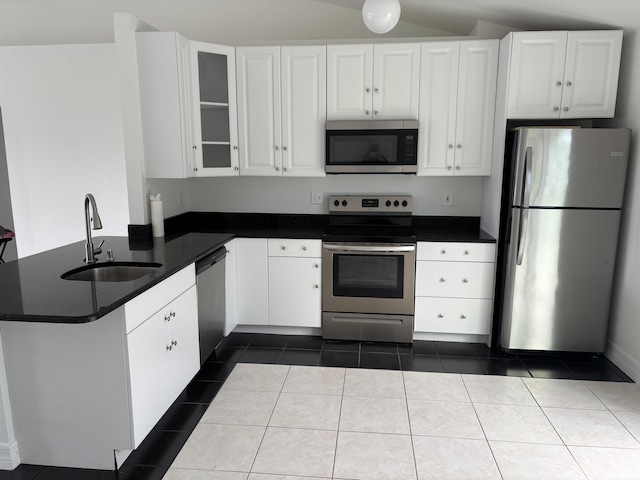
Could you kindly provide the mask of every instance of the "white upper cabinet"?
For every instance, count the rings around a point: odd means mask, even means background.
[[[240,137],[240,171],[242,175],[271,176],[324,176],[324,126],[326,119],[326,48],[322,46],[293,46],[289,47],[243,47],[237,49],[238,110]]]
[[[398,44],[354,45],[327,45],[327,120],[386,119],[417,119],[418,113],[420,43],[399,43]]]
[[[192,76],[192,89],[194,106],[194,145],[197,176],[227,176],[239,174],[238,159],[238,145],[235,67],[235,51],[233,47],[191,41],[191,59],[194,72]]]
[[[173,32],[137,32],[136,40],[145,167],[145,176],[152,178],[185,178],[195,176],[194,117],[191,98],[191,79],[190,46],[187,39]]]
[[[419,158],[418,175],[458,175],[477,176],[490,174],[491,164],[499,45],[497,40],[479,40],[473,41],[423,43],[421,47]]]
[[[605,118],[614,116],[622,45],[622,31],[553,31],[549,32],[513,32],[503,40],[510,49],[507,94],[507,117],[525,119],[548,118]]]

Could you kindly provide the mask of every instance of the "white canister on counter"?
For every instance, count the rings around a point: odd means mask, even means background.
[[[152,233],[153,237],[164,237],[164,225],[163,206],[161,196],[160,194],[155,195],[151,194],[150,196],[151,204],[151,215]]]

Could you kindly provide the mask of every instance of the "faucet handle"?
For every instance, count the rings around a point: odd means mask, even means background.
[[[102,253],[102,248],[101,248],[105,241],[104,238],[99,244],[98,246],[93,249],[94,254],[96,255]]]

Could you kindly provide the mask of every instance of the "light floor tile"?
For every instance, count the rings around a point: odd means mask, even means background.
[[[287,393],[281,393],[268,426],[277,427],[304,428],[323,430],[337,430],[340,416],[341,400],[340,396],[309,394]]]
[[[220,391],[206,411],[200,421],[204,423],[213,423],[245,425],[267,426],[279,396],[278,392],[249,392],[242,390],[234,390],[226,389]]]
[[[640,385],[633,383],[611,382],[597,382],[586,382],[588,386],[605,405],[608,408],[612,411],[640,411]]]
[[[430,437],[413,437],[413,444],[419,480],[499,480],[501,477],[486,440],[458,439]]]
[[[259,473],[289,475],[310,476],[331,478],[334,460],[337,432],[333,431],[268,427],[252,468],[251,473]]]
[[[485,437],[473,407],[470,403],[455,402],[457,403],[428,401],[409,399],[408,402],[411,430],[412,435],[421,435],[437,437],[447,437],[477,439],[485,440]]]
[[[344,389],[343,395],[348,396],[359,396],[387,398],[405,398],[403,376],[401,371],[380,370],[366,369],[346,369]]]
[[[426,400],[458,402],[471,402],[463,381],[460,374],[425,372],[403,372],[407,398]]]
[[[573,380],[554,379],[532,378],[523,378],[522,380],[540,406],[566,408],[589,409],[596,409],[603,410],[607,408],[604,405],[592,391],[590,390],[585,382]]]
[[[566,446],[522,443],[498,442],[491,441],[490,446],[504,480],[587,480]]]
[[[520,377],[499,376],[489,375],[470,375],[464,374],[462,378],[472,402],[477,403],[503,404],[514,405],[538,405],[525,385]]]
[[[640,450],[607,448],[571,446],[568,448],[576,460],[587,476],[588,480],[637,480],[640,476]]]
[[[540,408],[536,406],[473,404],[487,439],[491,440],[521,442],[553,444],[562,444],[561,440]]]
[[[178,469],[170,468],[163,478],[163,480],[247,480],[249,474],[238,472],[220,472],[204,470]]]
[[[265,432],[265,427],[213,424],[199,423],[172,464],[173,468],[224,470],[236,472],[249,472]]]
[[[342,395],[344,385],[345,369],[341,368],[298,366],[291,366],[290,370],[282,390],[283,392],[294,393],[322,394],[333,395]]]
[[[340,431],[345,431],[379,433],[410,434],[406,400],[402,399],[384,398],[350,397],[345,396],[342,401],[342,407],[340,417]]]
[[[227,389],[251,391],[261,391],[280,392],[284,383],[290,367],[283,365],[270,365],[260,364],[238,363],[226,380],[221,389]]]
[[[630,433],[640,442],[640,412],[612,412],[617,418]]]
[[[611,412],[607,411],[551,408],[544,407],[544,412],[566,445],[630,448],[640,448],[640,445]]]
[[[339,432],[335,460],[334,479],[363,480],[416,480],[416,473],[411,441],[411,436],[386,434],[346,432]]]
[[[306,476],[302,477],[298,476],[283,475],[279,475],[261,474],[251,473],[248,478],[248,480],[326,480],[325,478],[317,477],[310,477]]]

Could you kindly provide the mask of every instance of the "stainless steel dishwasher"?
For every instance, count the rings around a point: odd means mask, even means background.
[[[206,361],[224,336],[225,312],[225,264],[226,248],[222,247],[196,262],[196,274],[198,305],[198,317],[201,365]]]

